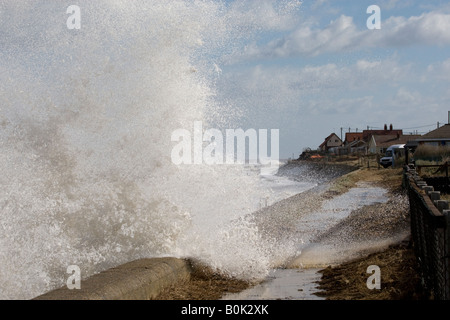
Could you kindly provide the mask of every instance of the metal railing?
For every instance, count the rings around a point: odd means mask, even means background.
[[[450,258],[450,216],[449,203],[445,200],[441,200],[441,191],[437,190],[439,186],[430,185],[434,180],[427,181],[419,176],[414,168],[408,167],[405,170],[403,182],[408,192],[410,206],[411,226],[411,232],[414,250],[420,266],[422,281],[424,287],[431,295],[435,300],[446,300],[450,299],[450,270],[449,266]]]

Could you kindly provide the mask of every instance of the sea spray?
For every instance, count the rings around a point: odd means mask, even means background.
[[[258,229],[243,217],[256,210],[260,200],[268,192],[260,187],[258,175],[250,174],[240,166],[176,166],[170,160],[171,134],[175,129],[191,127],[195,120],[231,126],[234,118],[240,115],[239,107],[215,99],[214,80],[218,75],[217,58],[239,47],[239,39],[247,38],[262,27],[258,14],[241,8],[239,2],[228,4],[211,1],[77,1],[81,16],[80,29],[68,29],[66,21],[69,17],[63,4],[45,1],[11,1],[0,5],[0,146],[0,211],[0,299],[28,299],[64,284],[68,265],[79,265],[83,278],[105,269],[137,258],[172,255],[197,258],[232,275],[251,278],[264,276],[272,266],[270,240],[263,241]],[[274,23],[289,15],[289,6],[265,2]]]

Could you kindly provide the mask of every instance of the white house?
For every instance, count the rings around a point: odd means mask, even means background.
[[[319,147],[320,150],[323,151],[327,151],[331,148],[339,147],[342,146],[342,140],[334,133],[333,133],[329,135]]]

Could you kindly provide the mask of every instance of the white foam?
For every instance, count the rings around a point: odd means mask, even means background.
[[[316,236],[330,229],[348,216],[352,211],[367,205],[387,202],[386,190],[378,187],[371,187],[363,185],[363,186],[353,188],[342,195],[326,201],[322,204],[321,208],[302,218],[297,225],[297,231],[302,240],[298,245],[299,255],[289,263],[290,267],[322,267],[331,264],[337,264],[347,259],[351,259],[362,250],[367,250],[372,247],[376,246],[372,243],[356,244],[352,243],[344,248],[344,244],[339,242],[331,245],[314,242]]]
[[[252,11],[239,10],[239,6],[210,1],[77,1],[82,17],[81,30],[67,30],[65,21],[68,17],[63,5],[47,1],[5,1],[1,5],[2,50],[0,54],[0,206],[0,299],[30,298],[64,284],[67,266],[75,264],[80,266],[82,277],[137,258],[166,255],[199,256],[207,262],[234,274],[253,276],[266,272],[269,258],[264,246],[268,243],[259,243],[258,231],[251,224],[237,225],[231,223],[258,208],[261,192],[258,177],[244,174],[242,168],[231,166],[176,166],[171,163],[171,133],[178,128],[190,129],[194,121],[231,125],[240,108],[215,99],[214,81],[217,76],[217,57],[225,54],[237,39],[251,36],[251,32],[260,29],[260,17]],[[242,21],[249,21],[249,28],[242,28]],[[281,20],[283,13],[272,3]]]

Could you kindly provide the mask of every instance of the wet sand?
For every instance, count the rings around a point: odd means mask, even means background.
[[[280,241],[284,241],[296,233],[294,221],[320,207],[324,202],[337,197],[356,187],[362,183],[366,186],[385,188],[387,198],[386,202],[364,206],[353,211],[345,218],[325,232],[317,232],[310,242],[311,245],[303,250],[301,254],[279,268],[278,274],[274,271],[266,281],[257,284],[227,277],[216,273],[204,267],[200,267],[189,283],[182,284],[162,294],[158,299],[171,300],[261,299],[335,299],[342,300],[383,299],[388,300],[421,298],[420,287],[415,258],[409,245],[409,215],[407,199],[401,189],[401,169],[372,169],[355,171],[335,179],[330,183],[282,201],[268,208],[263,208],[255,218],[264,234],[278,236]],[[370,275],[366,272],[369,265],[378,265],[381,270],[382,290],[368,290],[366,283],[367,279]],[[299,271],[306,270],[304,263],[307,259],[316,263],[310,263],[307,277]]]

